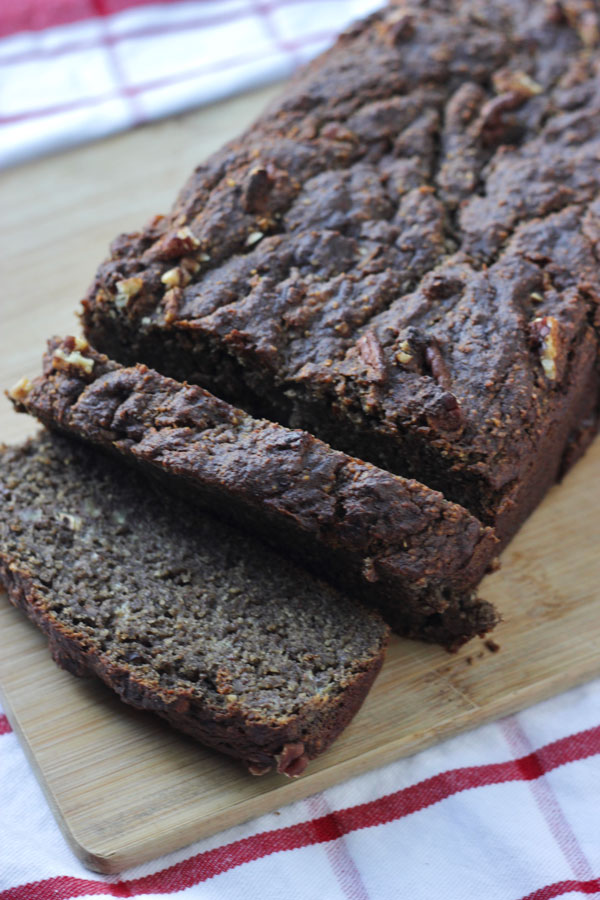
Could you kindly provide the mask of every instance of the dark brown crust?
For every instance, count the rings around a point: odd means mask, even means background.
[[[43,423],[118,454],[160,476],[171,489],[264,537],[315,572],[381,610],[392,626],[402,634],[436,640],[453,650],[462,642],[493,627],[498,617],[491,605],[473,597],[472,590],[490,567],[497,543],[492,532],[464,510],[420,484],[396,476],[334,450],[305,432],[254,419],[196,386],[183,385],[141,365],[125,369],[74,338],[50,341],[42,375],[13,398],[17,408],[37,416]]]
[[[589,440],[600,404],[598,366],[600,223],[598,156],[600,109],[599,5],[593,2],[401,0],[349,30],[332,50],[311,64],[251,130],[200,166],[185,186],[169,216],[156,218],[145,230],[118,238],[84,301],[83,322],[91,343],[123,363],[144,362],[178,379],[196,381],[241,406],[312,432],[341,450],[430,485],[493,527],[504,545],[559,474],[561,462]]]
[[[344,614],[369,618],[369,626],[375,638],[371,649],[352,662],[351,669],[327,691],[314,693],[292,713],[271,715],[264,708],[253,711],[234,697],[219,705],[199,694],[192,682],[184,689],[176,679],[174,688],[160,684],[154,671],[148,676],[125,662],[118,662],[99,648],[95,630],[74,627],[50,609],[48,589],[38,581],[45,573],[28,568],[4,543],[0,547],[0,577],[13,604],[24,612],[46,635],[53,658],[62,667],[77,676],[94,674],[114,690],[125,703],[158,714],[176,728],[210,747],[242,760],[253,771],[267,771],[274,766],[290,776],[301,774],[308,761],[327,749],[357,712],[382,665],[387,641],[387,630],[373,615],[348,606]],[[4,526],[21,534],[18,516],[5,515]],[[265,585],[269,584],[269,564],[265,557]]]

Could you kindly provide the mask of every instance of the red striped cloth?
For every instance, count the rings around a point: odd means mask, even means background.
[[[336,34],[352,20],[380,6],[383,0],[183,0],[163,3],[138,0],[0,0],[0,166],[16,163],[38,155],[102,136],[286,76],[297,66],[325,48]]]
[[[68,850],[5,716],[0,714],[0,900],[66,900],[91,897],[158,897],[281,900],[395,900],[399,897],[414,900],[546,900],[557,897],[600,896],[600,679],[505,720],[468,733],[249,823],[119,876],[102,876],[87,872]]]

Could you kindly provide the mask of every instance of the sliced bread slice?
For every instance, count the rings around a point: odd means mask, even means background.
[[[492,531],[464,509],[416,481],[397,476],[338,451],[304,431],[256,419],[198,387],[177,382],[141,365],[122,367],[93,350],[83,339],[51,340],[42,376],[11,391],[16,406],[37,416],[42,422],[116,453],[162,479],[174,491],[261,536],[321,576],[380,610],[390,625],[401,634],[436,641],[451,649],[494,626],[498,618],[495,608],[475,596],[474,589],[492,562],[497,542]]]
[[[76,675],[96,674],[128,704],[158,713],[174,726],[213,748],[242,760],[255,775],[273,768],[287,775],[300,775],[309,761],[328,747],[357,711],[382,664],[388,632],[380,618],[347,600],[251,538],[156,491],[134,472],[78,442],[48,432],[24,445],[0,449],[0,577],[11,598],[47,635],[55,661]]]

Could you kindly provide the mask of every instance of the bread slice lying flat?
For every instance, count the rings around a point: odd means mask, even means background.
[[[96,674],[128,704],[155,712],[202,743],[242,760],[255,775],[274,767],[288,775],[301,774],[308,761],[327,748],[358,710],[382,663],[388,632],[380,617],[352,603],[251,538],[158,492],[131,470],[81,444],[48,432],[22,446],[0,449],[0,577],[11,598],[47,635],[55,661],[76,675]]]

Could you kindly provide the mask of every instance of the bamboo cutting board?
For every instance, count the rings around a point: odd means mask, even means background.
[[[505,620],[495,631],[493,644],[475,640],[455,656],[435,647],[394,639],[380,676],[358,716],[330,751],[312,763],[306,776],[291,782],[275,774],[253,779],[236,764],[201,747],[150,716],[124,707],[103,685],[70,676],[52,664],[43,637],[0,595],[0,684],[4,706],[26,749],[52,807],[74,850],[91,869],[113,873],[311,794],[358,773],[406,755],[450,735],[529,705],[600,673],[600,558],[598,553],[600,441],[548,497],[503,555],[501,570],[485,580],[480,593],[499,607]],[[3,248],[0,347],[0,387],[6,388],[23,375],[36,375],[46,336],[76,329],[73,310],[110,239],[169,206],[185,172],[255,116],[275,89],[266,90],[10,172],[0,178],[0,208],[11,210],[10,223],[0,225],[0,244]],[[27,417],[14,415],[5,401],[0,404],[0,436],[13,442],[36,430]]]

